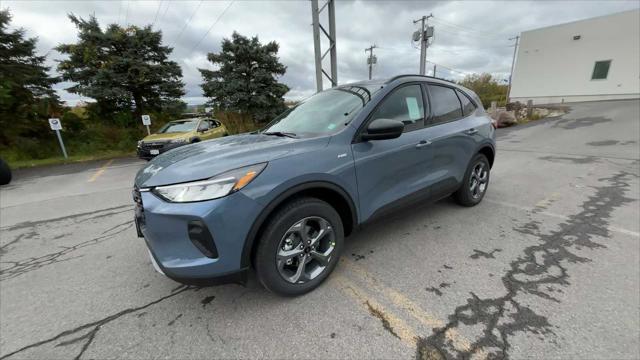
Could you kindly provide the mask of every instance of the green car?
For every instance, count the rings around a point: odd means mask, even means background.
[[[220,137],[228,135],[227,129],[219,120],[203,117],[192,118],[170,121],[161,128],[157,133],[149,135],[138,142],[137,153],[139,158],[148,160],[164,152],[177,147],[188,144]]]

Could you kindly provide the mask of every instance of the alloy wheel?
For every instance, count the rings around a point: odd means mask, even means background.
[[[335,249],[335,235],[332,226],[326,219],[316,216],[301,219],[293,225],[286,231],[277,248],[276,263],[278,271],[284,280],[290,283],[304,283],[314,279],[318,276],[328,267]]]
[[[489,170],[484,162],[479,162],[473,167],[472,172],[470,178],[469,189],[471,194],[474,199],[478,199],[485,192],[488,182],[488,178]]]

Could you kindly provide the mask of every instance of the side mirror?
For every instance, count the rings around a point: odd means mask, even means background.
[[[391,139],[398,138],[402,133],[404,129],[404,123],[400,121],[388,119],[381,118],[373,121],[368,125],[366,132],[361,135],[361,138],[366,141],[369,140],[378,140]]]

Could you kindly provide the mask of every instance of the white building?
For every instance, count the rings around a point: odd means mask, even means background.
[[[542,104],[617,99],[629,99],[640,98],[640,10],[632,10],[614,14],[522,32],[512,79],[511,100],[525,103],[530,99],[535,104]]]

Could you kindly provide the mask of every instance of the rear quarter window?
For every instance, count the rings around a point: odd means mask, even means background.
[[[456,120],[462,118],[463,114],[460,101],[454,89],[444,86],[429,84],[428,86],[431,106],[433,110],[433,114],[432,123],[435,124],[443,123]]]
[[[463,116],[467,116],[471,114],[475,111],[476,107],[473,103],[465,93],[459,90],[455,90],[458,96],[461,103],[462,107]]]

